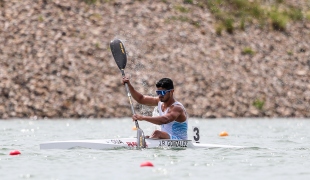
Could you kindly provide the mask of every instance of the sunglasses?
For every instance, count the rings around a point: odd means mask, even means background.
[[[172,90],[174,89],[169,89],[171,90],[156,90],[157,95],[165,96],[163,95],[165,95]]]

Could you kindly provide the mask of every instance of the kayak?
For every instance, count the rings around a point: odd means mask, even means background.
[[[114,149],[125,148],[129,149],[133,149],[137,147],[137,138],[120,138],[116,139],[109,139],[87,140],[77,140],[59,141],[55,141],[45,142],[40,144],[40,149],[69,149],[82,148],[102,150]],[[191,140],[178,140],[164,139],[160,139],[146,138],[146,149],[153,148],[165,148],[169,149],[170,148],[174,149],[175,148],[179,149],[196,148],[245,148],[242,146],[225,145],[215,144],[203,144],[195,142]]]

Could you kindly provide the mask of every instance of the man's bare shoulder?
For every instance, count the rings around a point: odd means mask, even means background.
[[[177,104],[173,104],[175,105],[171,106],[171,111],[176,111],[183,112],[184,110],[184,109],[181,105]]]
[[[151,106],[157,106],[159,101],[159,98],[158,97],[148,96],[144,96],[144,98],[143,102],[144,100],[143,104]]]

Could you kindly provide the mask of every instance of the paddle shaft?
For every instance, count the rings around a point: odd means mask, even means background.
[[[127,62],[127,58],[125,48],[122,42],[118,39],[114,39],[114,40],[110,42],[110,46],[112,54],[117,65],[121,72],[123,77],[125,76],[125,74],[124,70],[126,66]],[[137,144],[138,148],[145,148],[146,146],[145,138],[144,133],[139,127],[138,121],[136,120],[135,119],[135,123],[137,130]],[[135,115],[135,113],[131,97],[131,94],[127,83],[125,83],[125,86],[128,98],[129,98],[130,105],[131,107],[132,115]]]
[[[127,83],[125,83],[125,87],[127,95],[128,96],[131,108],[132,114],[133,116],[135,113],[135,111],[133,105],[130,91]],[[139,130],[139,125],[137,120],[135,120],[136,129],[137,127]],[[125,73],[123,69],[121,69],[122,76],[124,77],[125,75]]]

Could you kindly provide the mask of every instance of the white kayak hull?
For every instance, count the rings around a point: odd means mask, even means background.
[[[96,149],[101,150],[108,149],[131,148],[137,148],[137,138],[120,138],[118,139],[112,139],[90,140],[82,140],[60,141],[54,141],[42,143],[40,145],[40,149],[68,149],[79,148]],[[180,148],[184,149],[189,148],[245,148],[241,146],[224,145],[214,144],[202,144],[193,142],[190,140],[181,140],[159,139],[155,139],[148,138],[146,141],[147,148]]]

